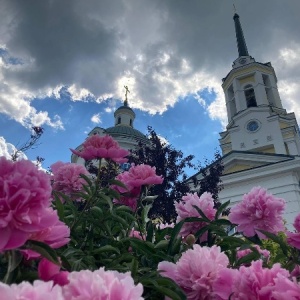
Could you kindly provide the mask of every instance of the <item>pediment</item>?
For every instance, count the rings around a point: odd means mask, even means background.
[[[226,155],[222,157],[224,169],[223,175],[242,171],[259,167],[277,163],[280,162],[293,159],[293,156],[277,154],[272,154],[260,153],[244,151],[233,151]]]

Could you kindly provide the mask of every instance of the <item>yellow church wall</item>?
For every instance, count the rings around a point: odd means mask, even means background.
[[[284,133],[283,136],[285,139],[289,138],[293,138],[294,137],[294,133],[292,132],[286,132],[288,133]]]
[[[274,146],[270,146],[272,147],[265,148],[262,152],[264,153],[275,154],[275,150]]]
[[[247,69],[243,69],[239,71],[233,72],[232,72],[223,84],[223,89],[226,90],[228,89],[230,84],[231,84],[233,79],[241,76],[245,74],[246,73],[256,73],[254,72],[259,71],[263,73],[269,75],[273,75],[272,70],[267,70],[267,69],[256,64],[251,66],[250,65]]]
[[[245,170],[250,169],[254,166],[252,166],[243,164],[237,164],[226,170],[225,170],[224,174],[228,174],[236,172]]]
[[[281,129],[283,129],[289,127],[290,125],[284,122],[280,122],[279,124]]]
[[[244,77],[246,78],[239,79],[240,84],[242,85],[249,82],[255,82],[255,79],[253,75],[252,76]]]

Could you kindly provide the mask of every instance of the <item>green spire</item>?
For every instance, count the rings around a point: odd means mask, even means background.
[[[244,56],[249,56],[249,54],[247,48],[245,39],[243,33],[242,27],[239,18],[239,16],[236,12],[233,17],[235,25],[236,37],[237,41],[237,45],[239,56],[239,57]]]

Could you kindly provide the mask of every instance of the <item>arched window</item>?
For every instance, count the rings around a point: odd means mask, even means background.
[[[246,85],[244,89],[245,96],[246,100],[247,107],[256,107],[257,105],[256,99],[255,97],[255,93],[252,85]]]
[[[118,119],[117,124],[121,124],[121,117],[118,117]]]
[[[132,128],[132,119],[130,119],[130,125]]]

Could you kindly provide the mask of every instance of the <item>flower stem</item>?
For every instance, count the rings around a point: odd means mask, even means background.
[[[3,282],[7,284],[11,284],[13,282],[14,274],[15,276],[14,272],[20,263],[22,259],[22,256],[20,252],[19,251],[11,250],[9,251],[6,252],[6,253],[8,257],[8,265],[6,274],[3,280]]]

